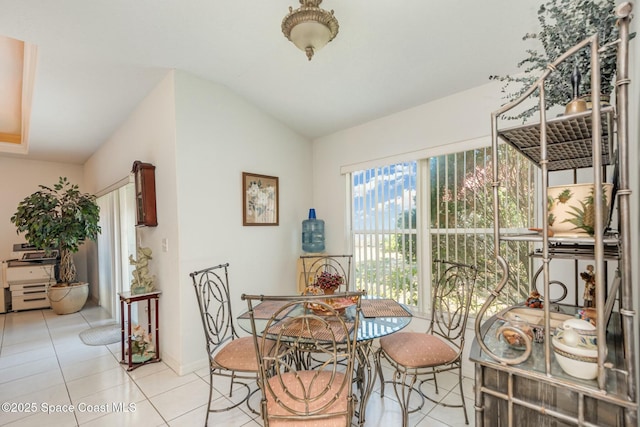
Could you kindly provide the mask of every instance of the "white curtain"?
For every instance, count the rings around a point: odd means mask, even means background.
[[[100,207],[100,224],[102,231],[98,238],[99,303],[115,318],[119,320],[119,300],[118,293],[129,289],[131,273],[133,266],[129,266],[128,255],[135,255],[136,246],[135,223],[135,199],[133,183],[128,183],[97,198],[97,202]]]

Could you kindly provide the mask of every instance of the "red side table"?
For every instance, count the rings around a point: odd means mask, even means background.
[[[159,330],[159,298],[162,291],[154,291],[135,295],[130,292],[122,292],[118,294],[120,298],[121,320],[121,342],[122,358],[120,363],[129,365],[127,371],[131,371],[143,365],[160,361]],[[131,350],[132,335],[131,316],[131,304],[143,301],[147,301],[147,330],[149,334],[153,333],[152,337],[155,348],[155,352],[153,356],[145,360],[134,360]],[[152,299],[155,303],[155,320],[152,319],[152,310],[151,303]],[[125,303],[127,309],[125,314]]]

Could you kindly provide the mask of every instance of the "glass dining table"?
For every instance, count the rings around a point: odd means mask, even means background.
[[[412,314],[408,307],[393,300],[373,297],[364,297],[361,302],[361,311],[357,334],[357,344],[356,355],[357,359],[355,375],[356,384],[360,395],[359,407],[355,414],[358,418],[358,425],[364,425],[366,405],[371,394],[375,383],[377,372],[375,368],[375,357],[373,347],[374,339],[395,333],[406,327],[412,321]],[[254,307],[254,315],[256,330],[263,331],[272,315],[282,306],[276,301],[265,301]],[[237,325],[243,330],[251,334],[252,330],[249,313],[246,312],[237,317]],[[290,317],[302,314],[305,310],[301,303],[285,314]],[[343,314],[347,319],[355,317],[355,307],[348,307]]]

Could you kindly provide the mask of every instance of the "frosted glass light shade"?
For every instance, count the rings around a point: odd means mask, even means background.
[[[290,39],[300,49],[304,51],[306,48],[311,47],[316,51],[322,48],[329,42],[331,35],[329,28],[322,24],[315,22],[305,22],[297,25],[291,30]]]

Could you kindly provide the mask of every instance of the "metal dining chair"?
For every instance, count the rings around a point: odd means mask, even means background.
[[[350,291],[350,275],[351,271],[352,255],[303,255],[299,257],[302,261],[305,286],[313,285],[322,274],[328,274],[340,276],[342,279],[342,283],[337,291]]]
[[[209,358],[209,367],[210,387],[205,426],[207,425],[210,413],[227,411],[240,405],[248,400],[252,393],[250,385],[246,382],[236,381],[240,379],[255,381],[258,375],[258,366],[252,336],[239,337],[234,326],[229,293],[228,272],[229,263],[226,263],[190,273],[195,291],[204,332],[207,353]],[[212,400],[214,384],[214,376],[229,377],[230,381],[228,396],[232,397],[235,385],[239,384],[246,389],[246,395],[240,400],[230,406],[212,407]],[[258,413],[250,407],[253,412]]]
[[[376,354],[376,366],[381,379],[380,397],[384,397],[385,384],[392,383],[403,414],[403,427],[407,427],[409,414],[421,409],[426,399],[443,406],[462,407],[465,418],[465,424],[469,424],[466,408],[462,383],[462,355],[464,346],[466,326],[477,274],[477,267],[453,262],[437,260],[443,270],[433,290],[432,299],[431,321],[427,332],[400,332],[380,338],[380,346]],[[461,405],[443,403],[429,397],[421,387],[428,381],[432,381],[438,394],[437,373],[458,370],[458,383],[461,399]],[[382,359],[387,360],[395,372],[391,381],[384,381],[382,366]],[[414,391],[421,397],[421,404],[415,408],[409,408],[410,397]]]
[[[342,293],[335,298],[350,298],[355,304],[343,313],[335,309],[326,296],[273,296],[243,295],[242,299],[247,301],[256,354],[258,355],[259,377],[258,383],[262,394],[261,413],[265,427],[285,425],[322,427],[327,426],[350,426],[354,414],[356,398],[352,386],[357,340],[357,333],[360,315],[360,292]],[[263,301],[277,301],[281,303],[270,318],[265,320],[256,319],[254,308]],[[310,354],[323,360],[323,364],[312,368],[307,364]]]

